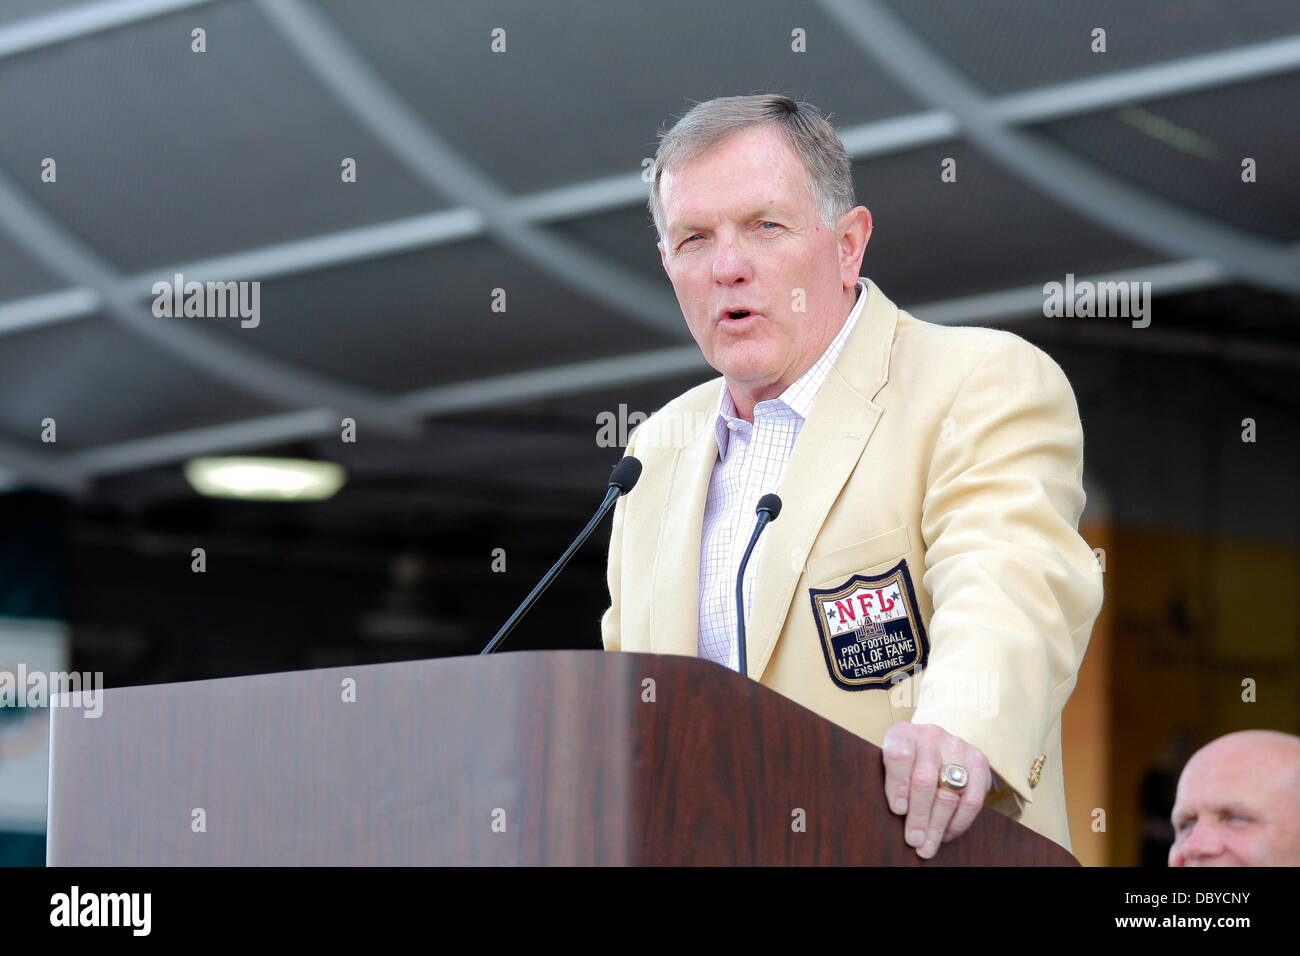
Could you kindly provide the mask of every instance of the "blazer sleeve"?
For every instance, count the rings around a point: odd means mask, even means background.
[[[1077,672],[1102,601],[1101,573],[1092,551],[1076,530],[1084,506],[1082,430],[1074,395],[1065,374],[1048,355],[1016,336],[1000,332],[994,345],[963,381],[941,426],[929,466],[920,527],[927,547],[923,583],[933,601],[929,656],[912,722],[937,725],[980,749],[1019,800],[1033,802],[1028,779],[1032,761],[1048,749],[1048,739],[1075,684]]]

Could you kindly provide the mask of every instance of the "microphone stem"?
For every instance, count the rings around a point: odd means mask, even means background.
[[[738,660],[737,672],[748,677],[743,587],[745,570],[763,529],[770,518],[768,512],[760,512],[756,526],[741,562],[737,578],[736,597],[738,624],[737,632],[738,638],[737,654]]]
[[[485,648],[480,652],[480,656],[491,653],[509,634],[518,622],[537,600],[598,525],[623,492],[621,488],[611,484],[599,509],[579,535],[545,576],[538,583]]]

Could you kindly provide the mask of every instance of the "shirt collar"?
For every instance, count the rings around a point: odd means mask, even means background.
[[[785,414],[788,409],[802,422],[806,420],[822,387],[839,357],[864,307],[870,288],[867,279],[859,278],[857,285],[859,292],[854,306],[838,332],[822,356],[778,397],[757,403],[754,410],[755,422],[761,417]],[[729,423],[745,422],[738,415],[729,388],[724,379],[715,422],[715,436],[721,458],[726,458],[731,430]]]

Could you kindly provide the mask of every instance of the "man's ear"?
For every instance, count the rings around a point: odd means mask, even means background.
[[[668,273],[667,258],[666,251],[662,241],[656,244],[661,256],[661,263],[666,273]]]
[[[838,224],[840,263],[845,289],[856,283],[861,273],[861,264],[873,227],[872,216],[866,207],[858,206],[841,216]]]

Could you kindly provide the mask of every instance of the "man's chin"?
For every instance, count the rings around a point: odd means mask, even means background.
[[[734,396],[741,391],[759,401],[777,397],[781,390],[776,386],[777,377],[774,372],[766,375],[759,374],[750,369],[741,369],[738,374],[735,369],[729,370],[724,368],[720,370]]]
[[[749,389],[760,388],[780,378],[780,371],[772,357],[761,353],[755,349],[747,349],[743,347],[725,350],[714,356],[714,366],[729,382]]]

